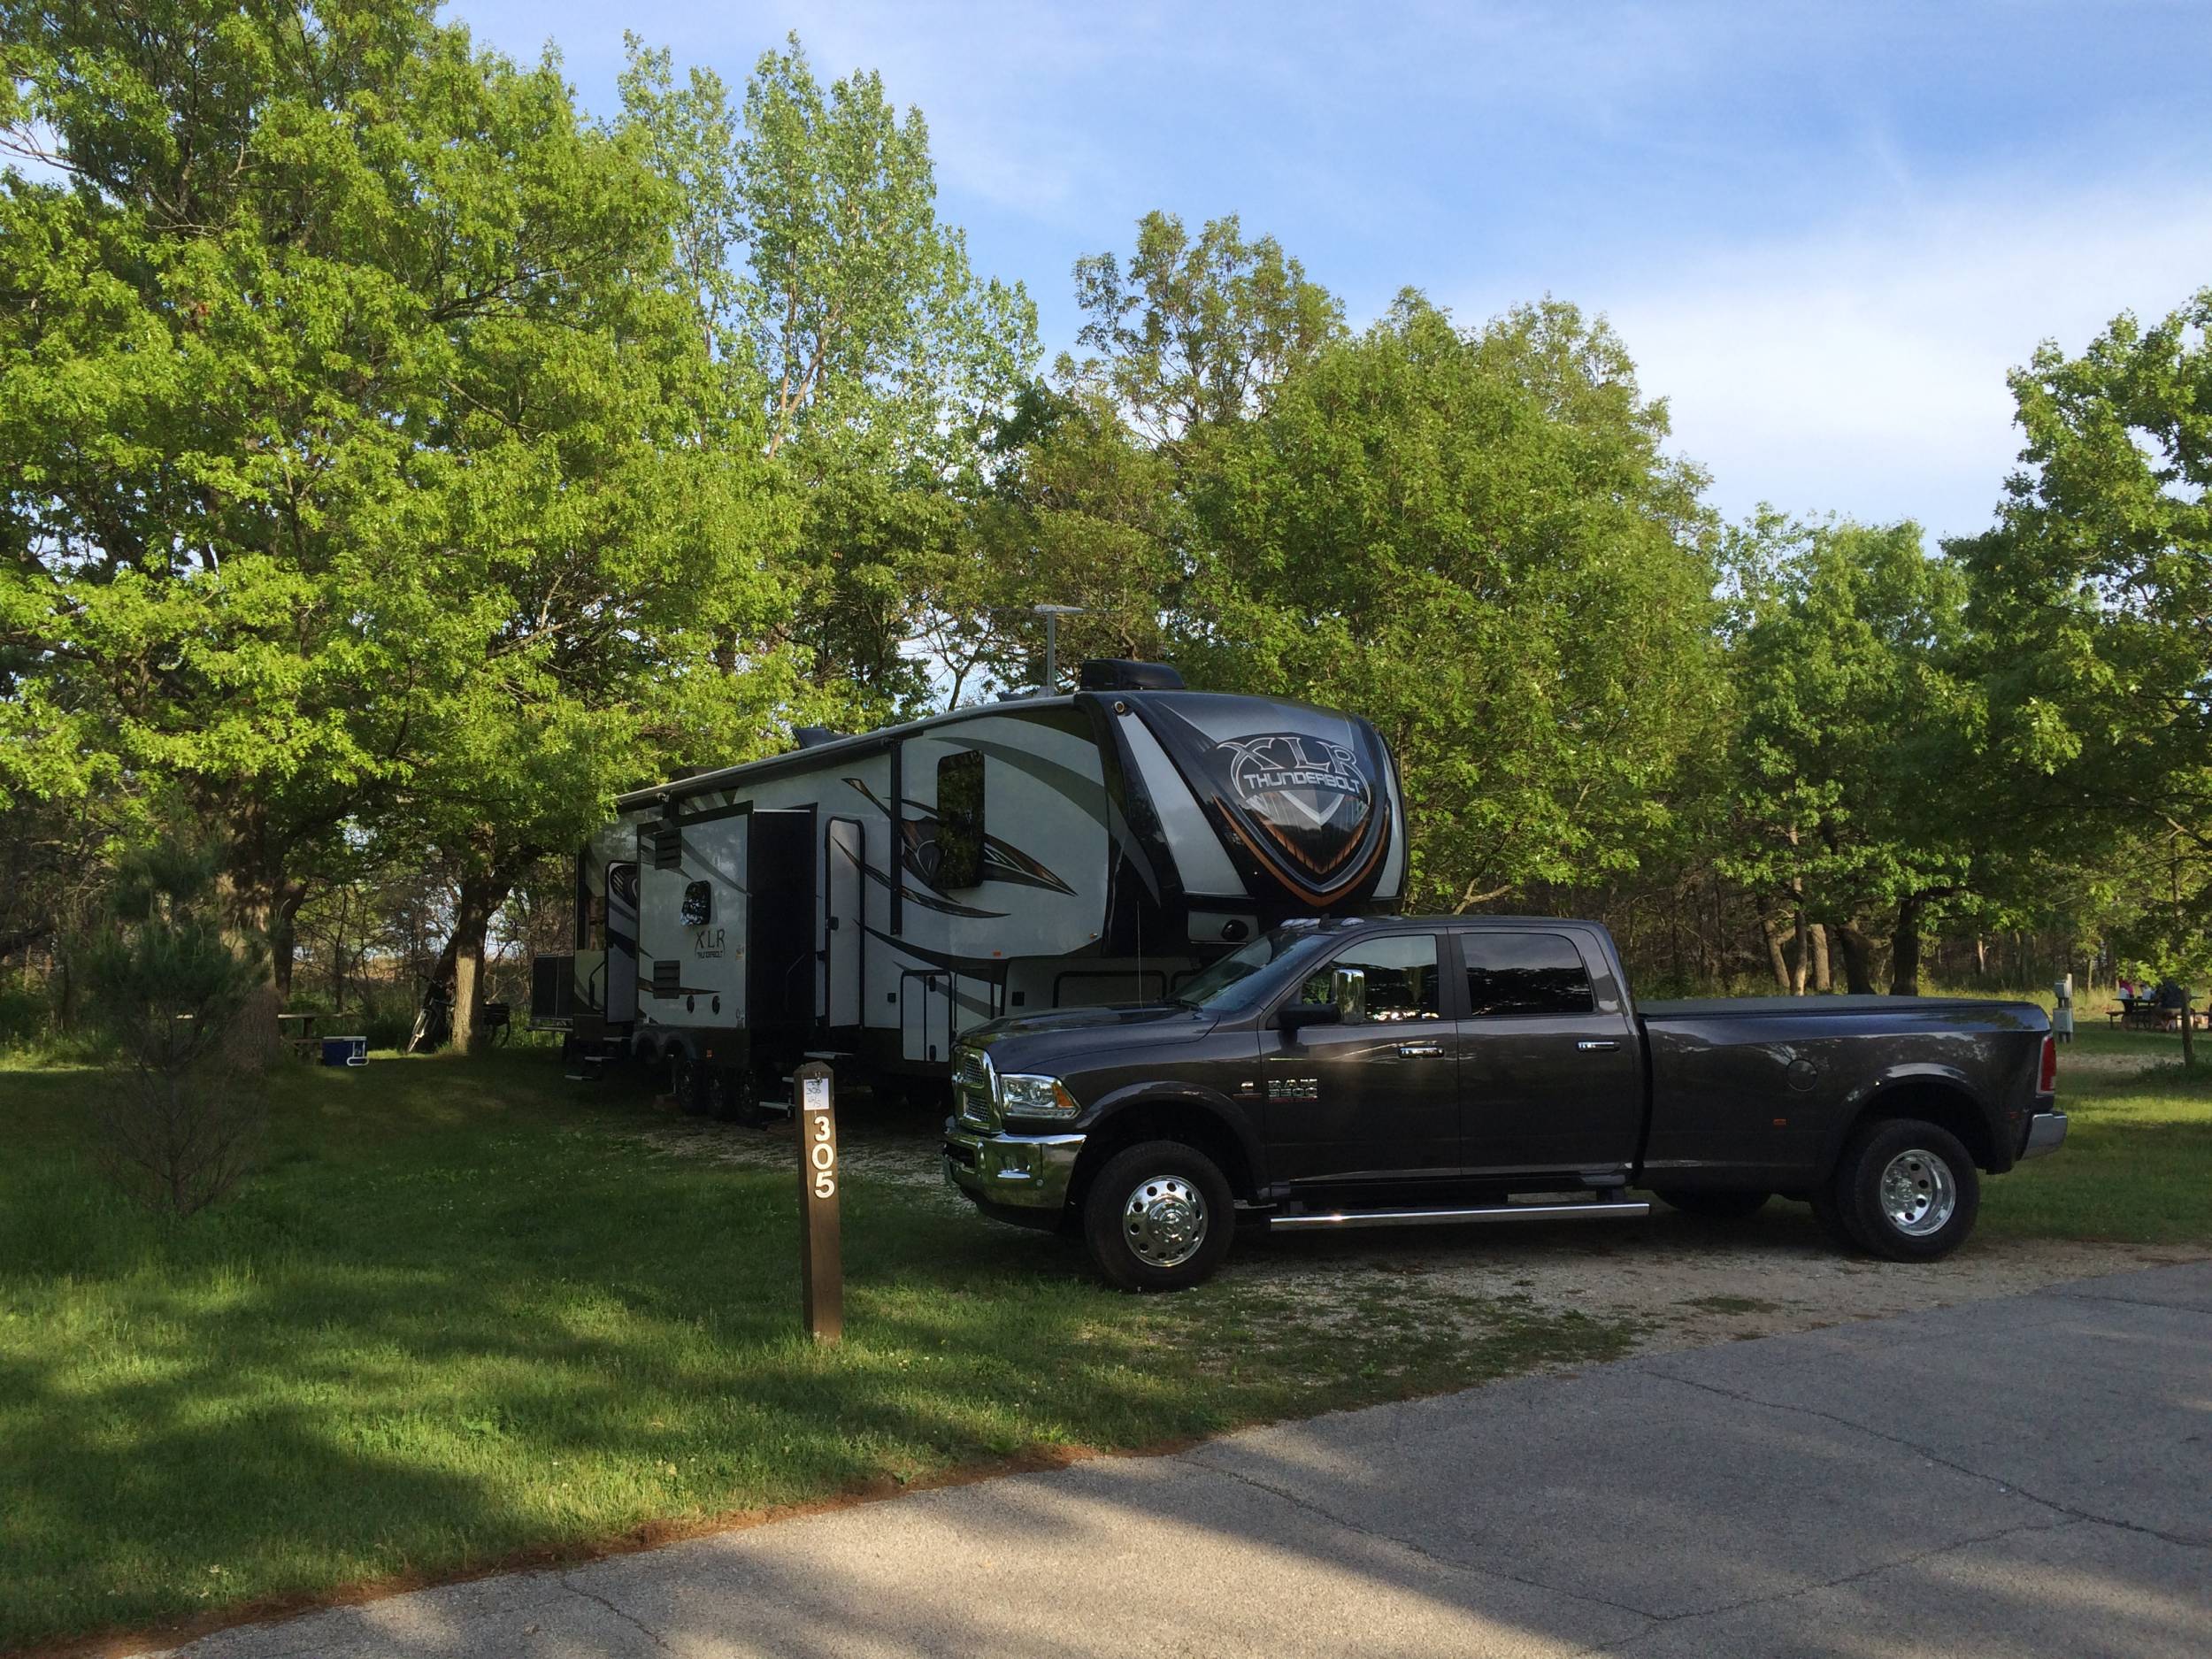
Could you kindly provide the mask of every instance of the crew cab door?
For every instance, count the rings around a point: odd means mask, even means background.
[[[1644,1109],[1640,1056],[1625,1000],[1605,960],[1572,931],[1484,929],[1459,931],[1451,937],[1466,990],[1465,1016],[1456,1023],[1463,1158],[1468,1171],[1484,1175],[1624,1171],[1634,1158]]]
[[[1459,1131],[1454,1032],[1443,998],[1444,943],[1436,933],[1406,933],[1370,937],[1346,946],[1310,973],[1294,1002],[1327,1003],[1336,969],[1356,968],[1364,975],[1366,1006],[1363,1016],[1341,1022],[1304,1025],[1294,1033],[1273,1027],[1261,1034],[1265,1122],[1271,1167],[1279,1178],[1300,1182],[1389,1177],[1412,1172],[1441,1173],[1457,1164]]]

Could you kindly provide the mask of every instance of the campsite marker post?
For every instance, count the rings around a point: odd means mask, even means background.
[[[810,1335],[817,1342],[835,1343],[841,1338],[842,1295],[839,1189],[841,1173],[833,1107],[832,1068],[823,1063],[810,1062],[797,1068],[793,1076],[800,1150],[800,1257],[803,1318]]]

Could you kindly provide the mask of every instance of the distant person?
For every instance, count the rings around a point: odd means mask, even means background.
[[[2158,983],[2155,994],[2157,1006],[2162,1010],[2179,1010],[2185,1005],[2185,989],[2174,979],[2168,978]]]

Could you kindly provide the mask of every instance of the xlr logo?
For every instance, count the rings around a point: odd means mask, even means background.
[[[1374,803],[1373,788],[1352,749],[1308,734],[1279,733],[1217,741],[1216,753],[1226,757],[1228,792],[1245,816],[1310,874],[1325,879],[1340,870],[1361,846]]]

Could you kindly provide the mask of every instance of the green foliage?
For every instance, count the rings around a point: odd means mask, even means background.
[[[1270,236],[1247,242],[1235,215],[1208,221],[1194,242],[1179,217],[1155,210],[1139,221],[1136,245],[1125,268],[1111,251],[1086,257],[1074,266],[1078,303],[1089,315],[1078,341],[1100,355],[1079,364],[1063,358],[1062,378],[1095,385],[1112,396],[1139,432],[1155,443],[1171,445],[1210,426],[1228,425],[1265,411],[1275,386],[1344,334],[1343,306]]]
[[[823,88],[794,36],[787,50],[762,56],[736,111],[719,77],[695,68],[678,85],[669,55],[631,38],[622,124],[659,173],[682,189],[686,209],[675,229],[676,270],[732,396],[759,421],[764,451],[778,463],[799,515],[787,558],[796,612],[788,636],[810,657],[808,679],[789,714],[841,723],[872,723],[927,699],[927,669],[902,649],[941,618],[973,572],[963,508],[985,485],[988,442],[1025,388],[1037,358],[1034,308],[1024,289],[973,273],[963,232],[939,220],[926,126],[918,111],[897,111],[875,73],[856,73]]]
[[[1930,927],[2043,926],[2181,973],[2212,969],[2212,720],[2203,631],[2212,611],[2212,290],[2152,327],[2124,317],[2077,360],[2047,348],[2013,380],[2028,446],[1996,528],[1931,560],[1911,528],[1755,521],[1724,541],[1621,340],[1556,302],[1463,329],[1412,293],[1356,337],[1339,302],[1272,238],[1149,212],[1128,248],[1078,261],[1079,349],[1042,385],[1029,296],[974,270],[963,232],[940,218],[927,124],[869,72],[822,81],[793,37],[733,88],[633,38],[615,119],[583,119],[557,69],[483,52],[424,0],[169,0],[154,7],[0,0],[0,964],[54,957],[58,1023],[73,1013],[68,945],[119,852],[183,821],[219,835],[230,925],[266,939],[283,992],[299,926],[366,937],[334,895],[434,890],[445,974],[464,975],[520,872],[580,840],[625,787],[774,750],[800,721],[860,727],[1040,677],[1039,603],[1071,604],[1064,655],[1175,656],[1195,683],[1307,697],[1371,715],[1401,753],[1415,833],[1413,902],[1594,904],[1624,924],[1664,915],[1677,976],[1740,974],[1745,941],[1839,939],[1852,983],[1870,983],[1882,933],[1902,987]],[[1678,948],[1686,908],[1710,948]]]
[[[2028,803],[2085,816],[2106,826],[2118,856],[2148,887],[2131,944],[2170,971],[2203,974],[2212,962],[2212,702],[2207,695],[2207,630],[2212,603],[2212,288],[2152,326],[2123,315],[2077,359],[2047,344],[2011,380],[2026,446],[1993,530],[1953,547],[1973,579],[1973,622],[1998,647],[1990,661],[1992,740]]]
[[[1183,649],[1204,683],[1306,697],[1372,718],[1400,757],[1414,840],[1413,902],[1466,907],[1533,881],[1569,882],[1628,867],[1673,815],[1670,796],[1684,761],[1709,739],[1718,686],[1698,475],[1663,457],[1664,409],[1640,397],[1624,350],[1608,329],[1555,303],[1517,311],[1479,331],[1461,331],[1440,311],[1408,296],[1385,321],[1286,379],[1266,413],[1220,439],[1217,464],[1194,481],[1202,542]]]
[[[48,142],[55,179],[10,172],[0,204],[0,457],[18,486],[5,500],[0,637],[24,664],[0,717],[0,787],[86,801],[173,779],[194,811],[222,826],[240,918],[282,942],[308,879],[357,822],[403,841],[459,848],[488,868],[576,838],[656,759],[757,742],[791,682],[772,651],[748,654],[748,675],[714,672],[781,618],[766,552],[777,516],[752,440],[733,441],[687,310],[663,280],[678,201],[623,142],[579,122],[555,65],[517,67],[403,0],[308,9],[181,2],[143,17],[90,4],[5,8],[20,99],[11,130],[19,145]]]
[[[50,1019],[50,1002],[43,990],[21,978],[0,979],[0,1049],[26,1048],[38,1041],[48,1031]]]
[[[1781,911],[1800,911],[1840,933],[1852,989],[1872,989],[1863,930],[1895,925],[1913,935],[1895,950],[1901,990],[1912,983],[1919,927],[1975,890],[1980,815],[1969,807],[1981,710],[1978,686],[1962,672],[1964,582],[1955,567],[1924,552],[1919,527],[1787,524],[1767,511],[1732,535],[1727,557],[1734,588],[1732,676],[1739,716],[1734,789],[1739,836],[1721,866]]]
[[[1001,685],[1041,685],[1045,641],[1043,625],[1032,608],[1041,603],[1079,605],[1083,614],[1059,618],[1060,660],[1070,664],[1088,657],[1156,658],[1171,649],[1171,616],[1182,592],[1187,513],[1169,456],[1136,438],[1103,394],[1079,388],[1064,392],[1039,387],[1028,393],[1001,435],[993,487],[968,519],[976,553],[958,563],[925,636],[932,650],[952,671],[952,702],[980,675]]]
[[[134,856],[121,866],[111,898],[112,920],[82,952],[93,1019],[117,1053],[109,1087],[95,1113],[102,1159],[120,1186],[150,1206],[182,1218],[227,1194],[244,1172],[258,1123],[257,1095],[250,1076],[257,1056],[241,1025],[265,981],[265,962],[261,950],[232,936],[215,901],[219,860],[211,850],[165,841]]]

